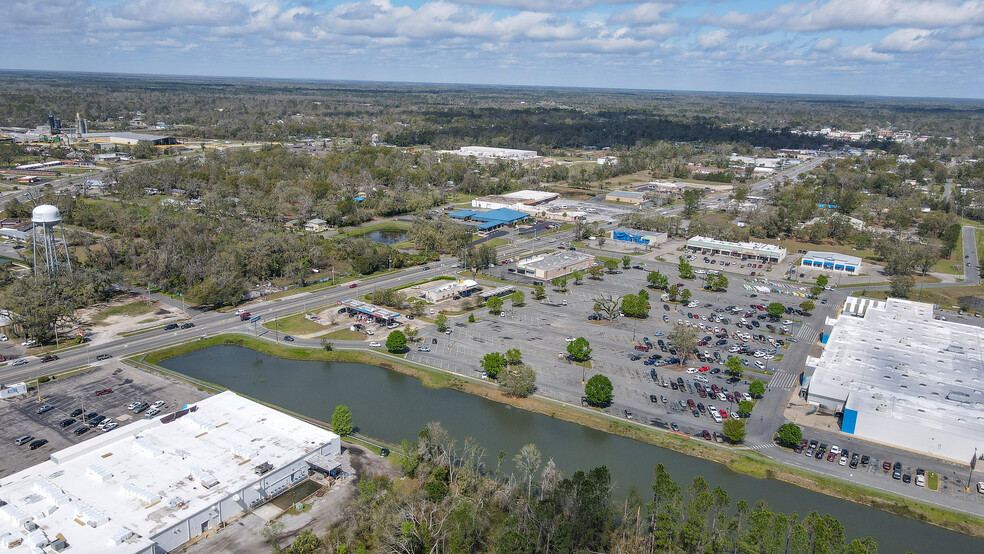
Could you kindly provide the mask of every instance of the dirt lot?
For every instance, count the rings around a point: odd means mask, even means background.
[[[129,367],[114,358],[86,373],[41,384],[39,403],[38,391],[32,389],[27,396],[0,401],[0,418],[4,428],[0,436],[0,478],[48,459],[49,454],[103,433],[95,427],[79,437],[72,432],[83,426],[80,420],[62,428],[60,422],[70,417],[74,409],[85,409],[86,413],[105,415],[120,423],[120,427],[145,416],[128,411],[126,405],[133,401],[144,401],[150,403],[160,400],[165,402],[161,412],[172,411],[204,398],[209,395],[184,383]],[[13,441],[24,434],[50,441],[37,450],[31,451],[28,444],[16,446]],[[55,408],[43,414],[35,413],[41,404],[49,404]],[[112,389],[112,393],[95,397],[94,392],[107,388]]]
[[[349,476],[337,481],[329,487],[325,484],[319,491],[324,493],[321,497],[313,494],[304,499],[305,511],[295,514],[284,512],[272,502],[267,503],[231,522],[226,527],[188,547],[184,552],[195,554],[209,554],[215,552],[261,552],[271,550],[270,544],[259,534],[268,521],[278,519],[284,523],[284,530],[278,538],[278,546],[287,547],[303,529],[310,529],[321,536],[330,525],[343,519],[347,514],[348,504],[356,493],[356,485],[360,476],[387,475],[393,479],[399,479],[399,471],[385,459],[357,445],[343,441],[342,468]]]

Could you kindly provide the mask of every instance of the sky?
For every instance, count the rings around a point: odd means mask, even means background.
[[[0,68],[126,73],[419,82],[746,92],[984,98],[984,0],[716,0],[639,2],[627,0],[0,0]]]

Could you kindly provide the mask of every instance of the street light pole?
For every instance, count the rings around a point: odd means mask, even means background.
[[[977,448],[976,448],[972,459],[970,463],[970,472],[966,488],[966,491],[970,491],[970,485],[972,478],[973,472],[976,466],[977,456]]]

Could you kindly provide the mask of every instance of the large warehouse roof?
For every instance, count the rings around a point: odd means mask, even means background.
[[[863,260],[859,257],[834,252],[818,251],[810,251],[803,255],[804,260],[828,261],[837,264],[844,264],[853,266],[857,266],[861,264]]]
[[[0,480],[0,498],[8,504],[0,508],[0,538],[7,533],[18,535],[24,521],[33,520],[50,541],[62,534],[73,552],[123,553],[140,552],[154,543],[150,538],[198,513],[208,509],[259,479],[253,468],[265,462],[276,468],[295,462],[324,445],[340,439],[335,434],[227,391],[198,402],[196,410],[165,424],[166,417],[138,421],[52,454],[49,460]],[[13,553],[30,551],[27,544],[11,549]],[[128,532],[134,535],[127,540],[120,541]]]
[[[577,252],[562,251],[544,255],[536,256],[517,262],[517,267],[529,269],[547,270],[563,268],[594,258],[593,256]]]
[[[844,309],[836,321],[809,383],[809,395],[843,401],[850,410],[886,415],[915,430],[959,431],[970,442],[984,445],[984,394],[982,384],[984,377],[984,329],[975,326],[933,319],[933,305],[891,298],[883,302],[866,302],[850,296]]]

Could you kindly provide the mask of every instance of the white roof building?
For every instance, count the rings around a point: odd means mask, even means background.
[[[841,430],[866,439],[941,458],[968,463],[974,454],[974,449],[984,444],[984,368],[984,328],[934,319],[932,304],[890,298],[886,302],[849,296],[838,318],[829,318],[821,339],[825,345],[822,357],[807,359],[805,378],[809,401],[826,409],[843,413]]]
[[[439,151],[439,153],[444,153],[490,159],[525,160],[530,160],[539,157],[536,151],[489,147],[477,146],[465,146],[456,151]]]
[[[43,547],[61,535],[74,553],[155,553],[174,550],[193,538],[305,479],[312,464],[307,461],[316,457],[318,470],[334,470],[340,463],[340,438],[331,432],[227,391],[198,402],[195,406],[167,416],[138,421],[52,454],[49,460],[0,480],[0,497],[6,504],[0,508],[0,544],[21,544],[10,549],[13,554],[33,552],[32,546]],[[24,524],[30,522],[38,528],[29,532]]]

